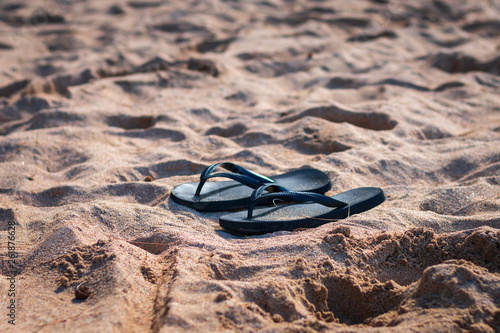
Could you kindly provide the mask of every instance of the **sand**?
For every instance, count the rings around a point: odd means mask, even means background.
[[[147,1],[7,0],[0,3],[0,205],[1,267],[0,294],[1,332],[500,332],[500,4],[497,0],[249,1]],[[360,186],[381,186],[388,200],[373,210],[312,229],[252,236],[229,233],[218,225],[219,213],[201,213],[174,203],[168,195],[176,184],[197,180],[204,167],[220,161],[230,161],[269,176],[309,166],[325,171],[333,181],[329,195]]]

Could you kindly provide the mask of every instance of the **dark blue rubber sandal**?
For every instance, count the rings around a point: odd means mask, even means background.
[[[331,183],[327,174],[315,169],[302,169],[270,177],[264,176],[246,169],[233,163],[226,162],[214,164],[208,167],[201,173],[199,182],[181,184],[173,188],[171,195],[172,201],[200,211],[224,211],[242,209],[246,209],[251,202],[251,197],[253,190],[260,187],[265,184],[272,184],[287,188],[294,191],[325,193],[331,188]],[[230,181],[206,182],[209,178],[222,177],[233,179]],[[230,172],[213,173],[219,166]]]
[[[221,216],[219,222],[223,228],[233,231],[246,234],[260,234],[281,231],[289,231],[301,228],[311,228],[340,219],[344,219],[352,215],[364,212],[381,204],[385,199],[382,189],[374,187],[365,187],[352,189],[330,197],[315,193],[295,192],[282,187],[270,184],[266,184],[253,192],[248,210],[233,213]],[[296,201],[304,203],[285,204],[269,207],[255,207],[262,201]]]

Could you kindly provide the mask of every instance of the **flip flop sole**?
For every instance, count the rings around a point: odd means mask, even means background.
[[[250,198],[254,189],[235,181],[218,181],[216,182],[206,182],[199,196],[194,195],[199,182],[181,184],[175,187],[171,193],[171,198],[175,202],[200,211],[227,211],[247,208],[250,203]],[[271,177],[276,184],[286,188],[292,191],[316,192],[321,194],[327,192],[331,187],[331,183],[327,174],[315,169],[302,169]]]
[[[337,208],[328,207],[315,203],[306,203],[283,205],[271,207],[258,207],[254,209],[252,218],[247,218],[247,211],[241,211],[221,216],[219,221],[220,225],[226,229],[247,234],[257,234],[268,233],[278,231],[290,231],[299,228],[313,228],[336,220],[343,219],[355,214],[361,213],[375,207],[384,202],[385,198],[383,191],[380,188],[370,187],[355,188],[331,197],[335,199],[347,203],[348,206]]]

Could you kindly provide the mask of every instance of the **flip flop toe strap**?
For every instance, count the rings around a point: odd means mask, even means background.
[[[266,201],[277,199],[288,201],[313,202],[332,208],[349,206],[346,203],[321,194],[308,192],[300,192],[290,191],[283,187],[272,184],[266,184],[253,191],[247,217],[250,219],[253,215],[254,206],[260,201],[266,199]],[[269,193],[264,193],[266,191]]]
[[[196,196],[200,195],[202,188],[208,179],[218,177],[223,177],[232,179],[252,188],[257,188],[261,186],[266,183],[274,183],[274,181],[270,178],[251,171],[233,163],[227,162],[221,162],[209,166],[203,170],[200,176],[200,181],[195,193],[195,197]],[[231,172],[225,172],[213,173],[219,166]]]

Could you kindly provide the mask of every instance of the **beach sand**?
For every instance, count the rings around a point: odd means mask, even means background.
[[[144,1],[10,0],[0,2],[0,233],[1,239],[0,332],[500,332],[500,4],[497,0],[249,1],[241,0],[179,1]],[[382,187],[387,201],[372,210],[314,228],[246,237],[223,230],[217,222],[222,213],[201,213],[174,203],[168,193],[179,183],[197,181],[205,166],[226,160],[269,176],[311,166],[327,173],[334,184],[328,195],[363,186]]]

